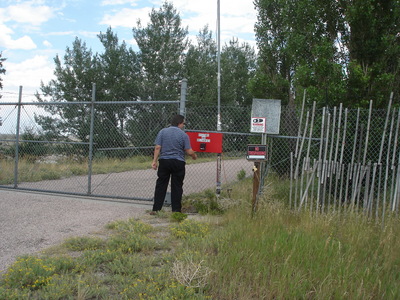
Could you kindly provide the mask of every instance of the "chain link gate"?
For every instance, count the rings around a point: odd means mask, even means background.
[[[176,101],[118,101],[98,102],[95,98],[95,84],[92,93],[92,101],[72,102],[48,102],[38,103],[33,95],[23,95],[21,89],[18,95],[19,102],[0,102],[0,115],[3,123],[0,127],[0,154],[1,162],[0,187],[24,190],[110,198],[152,201],[157,172],[151,169],[151,164],[155,138],[159,130],[169,125],[171,116],[177,113],[185,114],[186,84],[181,84],[181,99]],[[186,176],[184,184],[184,195],[200,192],[206,189],[216,189],[216,158],[205,153],[199,153],[199,160],[192,164],[188,161]],[[238,172],[252,167],[244,160],[244,149],[230,149],[224,156],[222,174],[222,185],[237,180]],[[65,122],[65,131],[51,135],[43,133],[43,124],[49,128],[53,122]],[[243,138],[237,133],[227,133],[224,138],[224,144],[230,145]],[[63,118],[68,113],[75,113],[78,118]],[[5,100],[15,98],[16,94],[5,94]],[[191,117],[186,116],[188,129],[191,125],[190,121]],[[69,127],[68,122],[77,122]],[[51,122],[42,122],[46,119]]]

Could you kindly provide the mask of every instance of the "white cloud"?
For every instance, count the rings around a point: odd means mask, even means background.
[[[137,2],[140,0],[103,0],[100,5],[102,6],[113,5],[121,5],[130,4],[132,6],[137,6]]]
[[[138,19],[140,19],[145,26],[149,20],[149,14],[152,8],[131,9],[125,8],[120,10],[114,14],[106,14],[103,18],[100,24],[105,24],[110,26],[114,28],[117,27],[126,27],[131,28],[135,27]]]
[[[233,37],[238,38],[240,43],[246,42],[252,46],[256,46],[254,27],[257,20],[257,15],[254,7],[253,0],[220,0],[220,18],[221,40],[222,44],[228,43]],[[174,5],[180,13],[184,26],[189,26],[189,30],[197,34],[206,24],[212,32],[214,37],[216,37],[218,16],[218,6],[216,0],[193,1],[189,0],[174,0]]]
[[[127,39],[123,40],[129,45],[132,45],[137,46],[137,43],[135,39],[133,38],[129,38],[131,39]]]
[[[186,14],[194,13],[198,15],[206,18],[208,23],[212,21],[216,21],[217,17],[217,1],[215,0],[191,1],[193,0],[174,0],[173,3],[174,5],[181,13]],[[245,16],[243,15],[255,16],[255,12],[254,5],[252,0],[220,0],[220,17],[229,16]]]
[[[44,40],[46,41],[43,41],[43,44],[44,46],[49,48],[52,47],[51,41],[50,43],[48,40]]]
[[[237,33],[247,33],[254,34],[254,25],[256,21],[256,14],[252,0],[230,0],[232,1],[222,0],[220,3],[220,21],[221,31],[232,32],[232,34],[237,36]],[[208,24],[210,29],[215,33],[216,31],[218,16],[217,1],[213,0],[196,1],[193,3],[188,0],[175,0],[178,9],[182,14],[184,18],[184,22],[188,24],[190,31],[197,31]]]
[[[0,47],[3,47],[7,49],[18,49],[29,50],[34,49],[37,47],[36,45],[30,37],[26,35],[22,37],[15,39],[11,38],[14,33],[11,29],[3,24],[0,23]]]
[[[36,27],[47,21],[54,16],[54,12],[52,8],[43,4],[43,1],[39,1],[31,0],[33,1],[19,2],[0,9],[0,46],[9,49],[18,49],[27,50],[36,49],[37,47],[30,36],[20,34],[24,31],[19,31],[19,37],[15,37],[14,30],[18,30],[21,29],[31,31],[32,29],[36,30]]]
[[[99,33],[99,32],[82,31],[81,31],[77,32],[80,34],[78,35],[88,38],[96,38]]]
[[[227,42],[233,38],[244,34],[245,35],[254,36],[254,25],[256,21],[256,13],[252,0],[220,0],[220,14],[221,36],[222,42]],[[174,0],[173,4],[181,16],[183,26],[188,27],[191,33],[197,34],[204,26],[208,25],[214,36],[217,30],[217,0],[211,0],[195,1],[191,0]],[[138,9],[129,9],[127,8],[109,13],[104,16],[100,24],[106,24],[112,27],[126,27],[130,28],[135,27],[138,19],[140,19],[144,27],[149,21],[149,14],[153,7],[146,7]],[[160,8],[163,2],[156,1],[157,5],[158,3]],[[106,2],[112,4],[109,0]],[[154,8],[158,9],[156,5]]]
[[[48,6],[42,5],[36,5],[34,1],[28,1],[26,2],[18,3],[14,5],[11,5],[5,8],[0,8],[0,15],[3,21],[4,22],[8,22],[13,21],[19,23],[27,23],[32,25],[37,26],[47,21],[54,16],[54,12],[52,8]]]
[[[74,32],[72,31],[65,31],[63,32],[50,32],[45,34],[45,35],[50,36],[69,36],[74,35]]]
[[[18,90],[18,86],[23,86],[24,91],[28,93],[34,93],[40,86],[40,82],[42,81],[46,83],[54,78],[53,72],[54,68],[53,62],[50,60],[48,56],[41,55],[37,55],[32,58],[24,60],[19,63],[11,63],[6,60],[3,65],[6,70],[6,73],[3,77],[3,89],[6,91],[13,91]]]

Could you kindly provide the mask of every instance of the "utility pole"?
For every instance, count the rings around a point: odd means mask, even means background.
[[[217,107],[218,105],[217,122],[217,131],[221,131],[221,116],[220,111],[221,93],[220,88],[221,90],[221,83],[220,62],[220,47],[221,49],[220,42],[221,42],[220,35],[220,0],[217,0],[217,44],[218,50],[217,54],[218,70],[217,76],[218,102]],[[217,169],[216,188],[216,192],[217,196],[219,196],[221,191],[221,172],[222,158],[221,153],[217,153]]]

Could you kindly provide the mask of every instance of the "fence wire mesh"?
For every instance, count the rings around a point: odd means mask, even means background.
[[[157,172],[150,169],[155,137],[160,129],[169,125],[169,118],[180,111],[179,101],[157,103],[144,101],[136,103],[120,101],[98,102],[45,104],[36,102],[34,95],[23,95],[19,106],[17,94],[4,94],[0,106],[0,152],[1,162],[0,185],[4,187],[129,199],[152,200]],[[295,208],[305,207],[322,208],[350,205],[354,208],[362,208],[371,214],[382,213],[385,207],[398,212],[400,182],[399,151],[399,109],[375,110],[333,108],[315,109],[311,106],[302,111],[288,107],[281,107],[280,135],[267,135],[268,161],[266,171],[269,175],[277,176],[290,182],[287,191],[291,206]],[[238,180],[239,172],[251,177],[253,163],[245,160],[247,144],[260,144],[262,136],[250,132],[251,106],[221,106],[223,145],[221,179],[223,188]],[[217,179],[217,155],[213,153],[200,153],[197,163],[188,162],[184,190],[185,195],[215,188]],[[217,131],[217,107],[194,107],[188,102],[186,109],[186,131]]]
[[[0,114],[2,121],[0,128],[0,147],[1,163],[0,186],[22,189],[129,199],[152,200],[157,174],[151,167],[155,138],[159,130],[169,125],[170,117],[180,111],[179,100],[168,103],[150,103],[144,102],[127,104],[123,101],[95,102],[93,114],[91,110],[92,104],[88,102],[82,103],[37,103],[33,95],[23,95],[19,106],[16,100],[18,94],[6,96],[0,104]],[[189,159],[184,189],[184,195],[215,188],[217,183],[216,172],[216,153],[200,153],[195,165]],[[244,159],[245,148],[241,149],[230,146],[229,153],[223,154],[221,181],[226,184],[237,180],[237,173],[243,169],[251,169],[251,164]],[[242,134],[226,135],[225,142],[233,145],[242,138]]]

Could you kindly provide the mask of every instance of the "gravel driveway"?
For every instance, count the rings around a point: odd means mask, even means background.
[[[69,237],[89,234],[100,230],[108,223],[115,220],[141,216],[151,209],[151,203],[130,203],[111,201],[104,199],[99,199],[46,194],[40,193],[31,193],[12,190],[0,189],[0,276],[12,262],[13,263],[18,256],[26,254],[31,254],[57,244]]]

